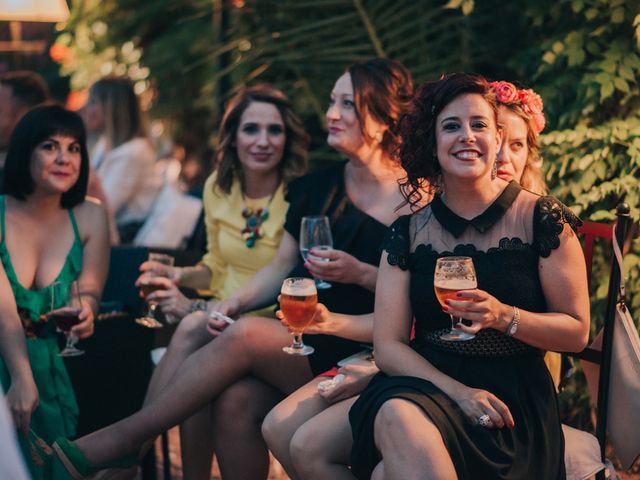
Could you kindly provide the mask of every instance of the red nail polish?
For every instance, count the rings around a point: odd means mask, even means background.
[[[460,324],[455,324],[454,327],[456,329],[461,329],[461,328]]]
[[[449,308],[446,306],[442,306],[442,310],[445,312],[448,312]]]
[[[462,297],[462,295],[459,291],[458,293],[456,293],[457,298],[458,297]]]

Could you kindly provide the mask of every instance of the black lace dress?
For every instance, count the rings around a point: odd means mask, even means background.
[[[382,373],[375,377],[352,408],[349,415],[353,433],[352,470],[359,479],[368,479],[380,456],[375,447],[373,423],[380,406],[390,398],[403,398],[419,405],[440,431],[460,479],[564,479],[564,443],[553,382],[543,361],[543,352],[493,329],[481,330],[472,341],[446,342],[438,337],[450,328],[449,316],[443,313],[434,293],[433,281],[436,259],[441,256],[464,255],[472,257],[477,274],[478,286],[503,302],[531,312],[546,312],[546,304],[538,274],[538,257],[548,257],[559,244],[559,234],[567,222],[575,229],[581,221],[553,197],[539,197],[523,190],[513,181],[485,212],[469,221],[457,216],[437,196],[430,205],[412,215],[401,217],[389,229],[383,247],[388,253],[388,262],[410,272],[410,300],[415,318],[415,338],[410,345],[438,369],[466,385],[490,391],[507,404],[514,418],[516,428],[489,429],[474,424],[449,397],[427,380],[406,376],[389,377]]]

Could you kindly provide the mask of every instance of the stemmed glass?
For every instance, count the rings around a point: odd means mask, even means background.
[[[472,259],[469,257],[456,256],[438,258],[436,264],[434,278],[434,286],[436,296],[440,304],[444,307],[447,299],[457,299],[456,294],[460,291],[465,290],[469,290],[477,288],[477,282],[476,275]],[[463,320],[450,314],[452,327],[450,331],[439,338],[450,341],[455,341],[470,340],[476,336],[455,328],[455,325]]]
[[[82,310],[82,305],[79,290],[78,281],[67,284],[57,282],[52,285],[51,294],[51,305],[50,310],[47,314],[48,321],[53,321],[59,331],[63,332],[66,338],[66,346],[58,355],[64,357],[70,357],[82,355],[86,352],[75,347],[78,337],[70,331],[72,327],[80,323],[79,316]]]
[[[317,296],[316,283],[310,278],[292,277],[284,280],[281,288],[280,307],[293,335],[293,342],[291,346],[283,347],[283,351],[289,354],[296,355],[308,355],[314,352],[314,348],[303,344],[302,338],[302,334],[312,321],[315,314],[317,302]]]
[[[305,261],[309,258],[321,261],[329,261],[329,259],[322,258],[315,256],[309,254],[310,250],[327,251],[333,249],[333,240],[329,220],[327,216],[304,216],[301,223],[300,242],[299,241],[301,255]],[[315,284],[318,289],[327,289],[331,287],[331,284],[319,278],[315,278]]]
[[[142,279],[140,285],[141,290],[145,299],[154,291],[163,289],[163,287],[150,281],[153,278],[162,277],[169,278],[170,272],[174,264],[174,257],[166,254],[150,252],[148,256],[148,261],[158,263],[170,267],[162,270],[148,270]],[[148,328],[162,328],[163,324],[156,319],[157,302],[153,301],[147,301],[148,306],[147,311],[142,317],[136,318],[136,322],[141,325]]]

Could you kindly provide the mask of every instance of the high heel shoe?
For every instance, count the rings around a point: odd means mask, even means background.
[[[58,437],[52,446],[54,452],[74,480],[102,480],[113,479],[117,476],[123,475],[132,470],[137,465],[137,456],[132,455],[98,465],[93,465],[75,444],[64,437]]]

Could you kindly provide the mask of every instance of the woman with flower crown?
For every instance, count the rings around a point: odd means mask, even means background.
[[[468,74],[454,74],[424,85],[414,97],[414,108],[401,122],[402,141],[399,157],[407,173],[405,192],[408,199],[425,180],[443,187],[429,205],[399,219],[390,228],[384,243],[376,292],[374,339],[377,366],[383,371],[372,380],[349,412],[353,438],[351,474],[360,479],[405,478],[438,479],[490,478],[495,479],[565,479],[564,444],[554,385],[543,362],[543,350],[581,351],[588,342],[589,306],[585,267],[581,248],[574,231],[581,221],[554,197],[540,197],[498,177],[494,165],[501,142],[494,91],[484,77]],[[434,292],[434,273],[437,259],[454,255],[470,256],[476,269],[478,288],[460,291],[441,307]],[[440,335],[450,328],[449,315],[466,320],[455,327],[476,337],[465,341],[452,341]],[[415,317],[415,339],[409,342],[409,334]]]

